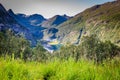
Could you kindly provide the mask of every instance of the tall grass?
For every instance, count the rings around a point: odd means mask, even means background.
[[[75,59],[70,58],[69,60],[62,60],[62,61],[58,59],[50,60],[52,61],[47,61],[46,63],[32,62],[25,62],[21,60],[14,60],[8,59],[4,60],[3,58],[0,58],[0,80],[120,80],[120,59],[116,58],[110,61],[103,61],[105,62],[98,64],[96,64],[92,61],[90,61],[83,59],[77,62],[73,60]]]

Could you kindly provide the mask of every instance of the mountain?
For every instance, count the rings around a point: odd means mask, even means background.
[[[56,15],[51,18],[47,20],[42,22],[41,26],[46,28],[48,28],[44,30],[44,35],[43,39],[45,40],[48,39],[53,40],[51,39],[56,39],[57,37],[56,38],[56,33],[59,31],[56,27],[61,24],[72,18],[73,17],[70,17],[64,14],[65,15],[60,16],[62,15]]]
[[[35,14],[28,16],[24,14],[14,14],[14,13],[11,9],[8,11],[9,13],[12,17],[13,18],[20,24],[26,28],[31,32],[31,36],[32,34],[34,38],[34,41],[31,41],[37,43],[33,45],[36,45],[38,43],[36,42],[43,38],[44,34],[43,36],[43,31],[42,30],[46,29],[38,25],[39,24],[46,19],[40,15],[36,14]],[[33,21],[34,21],[34,22],[33,23]]]
[[[55,27],[63,23],[71,18],[72,17],[70,17],[66,15],[60,16],[62,15],[56,15],[51,18],[45,21],[44,20],[42,24],[41,25],[41,26],[45,27],[49,27],[47,28],[51,27]]]
[[[69,16],[63,15],[65,16],[61,16],[57,15],[57,16],[48,20],[43,17],[42,15],[36,14],[30,15],[20,14],[16,14],[11,10],[13,9],[9,9],[7,12],[6,10],[2,5],[1,3],[0,6],[0,31],[5,30],[9,30],[9,29],[13,31],[14,33],[14,34],[23,36],[25,38],[31,42],[31,46],[36,46],[39,41],[43,47],[49,51],[57,50],[59,48],[55,45],[48,45],[50,44],[48,43],[54,39],[56,39],[56,34],[58,31],[58,29],[54,28],[53,25],[55,24],[56,26],[68,20],[69,18]],[[53,22],[48,29],[48,27],[42,27],[41,24],[46,21],[50,21],[51,19],[51,22]],[[49,34],[50,36],[47,37],[49,38],[43,38],[45,37]],[[47,35],[46,34],[47,32]]]
[[[8,24],[15,24],[16,23],[15,20],[11,18],[11,16],[8,13],[5,8],[2,6],[2,4],[0,4],[0,24],[5,26],[5,27],[1,26],[1,29],[3,29],[3,28],[9,28],[10,26]],[[6,26],[5,25],[6,25]],[[7,26],[8,25],[8,26]]]
[[[34,39],[37,41],[43,39],[43,40],[50,39],[54,39],[56,38],[56,34],[58,31],[59,30],[54,27],[58,25],[59,25],[64,22],[70,19],[72,17],[70,17],[66,15],[62,15],[64,16],[57,15],[49,19],[46,19],[42,16],[38,14],[29,15],[21,14],[14,14],[14,13],[11,9],[7,11],[9,12],[9,14],[20,24],[23,26],[24,26],[31,31],[32,35],[34,35]]]
[[[47,29],[43,30],[43,35],[44,33],[43,40],[45,40],[45,42],[41,42],[45,44],[43,44],[44,46],[44,48],[51,52],[55,50],[58,50],[60,48],[61,44],[50,45],[49,43],[52,41],[53,41],[58,38],[57,37],[56,35],[59,30],[55,27],[57,26],[72,18],[73,17],[70,17],[66,15],[60,16],[62,15],[55,15],[55,16],[47,20],[42,22],[41,25],[43,27]],[[47,41],[47,45],[46,43]]]
[[[28,23],[34,26],[39,26],[40,24],[41,23],[46,20],[42,15],[36,14],[30,15],[20,14],[15,15],[20,18],[24,18],[23,19],[28,21]]]
[[[94,34],[98,35],[96,36],[102,40],[102,41],[109,40],[113,43],[119,45],[120,45],[120,4],[120,0],[118,0],[116,1],[110,2],[99,5],[96,5],[90,8],[89,8],[82,12],[72,17],[70,17],[66,15],[56,15],[49,19],[45,19],[42,15],[36,14],[31,15],[19,14],[15,14],[11,9],[7,11],[6,11],[4,7],[0,4],[0,31],[7,29],[10,29],[15,32],[15,34],[23,35],[25,38],[31,42],[32,46],[36,46],[37,42],[40,42],[43,47],[49,51],[53,51],[58,49],[60,46],[60,44],[65,44],[68,42],[72,43],[73,44],[79,44],[84,36],[89,36]],[[53,46],[54,41],[56,41],[56,42]],[[56,44],[57,43],[59,44]]]
[[[77,38],[82,38],[84,36],[88,36],[94,34],[96,34],[102,41],[109,40],[114,43],[118,45],[120,45],[120,0],[116,0],[118,1],[108,2],[100,5],[96,5],[90,8],[89,8],[82,12],[76,15],[71,19],[58,26],[57,27],[58,31],[57,36],[58,40],[60,40],[63,44],[67,42],[75,43],[80,41],[78,41],[79,39]]]
[[[31,41],[32,46],[33,45],[36,44],[34,37],[29,30],[30,29],[28,29],[17,22],[6,10],[2,5],[1,3],[0,5],[0,31],[7,30],[12,30],[16,35],[20,35],[23,36],[24,34],[24,37],[30,41]]]

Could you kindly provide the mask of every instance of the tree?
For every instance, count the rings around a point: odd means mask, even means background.
[[[83,53],[88,59],[92,59],[97,62],[100,62],[104,60],[109,58],[110,59],[114,57],[119,54],[120,54],[120,48],[114,44],[109,41],[107,41],[103,42],[98,39],[100,38],[98,38],[94,35],[90,36],[88,36],[84,38],[84,40],[82,44],[83,49]]]
[[[48,54],[47,54],[45,49],[43,47],[43,45],[42,47],[39,43],[33,50],[33,54],[34,53],[32,58],[34,58],[32,59],[38,61],[42,62],[48,59]]]

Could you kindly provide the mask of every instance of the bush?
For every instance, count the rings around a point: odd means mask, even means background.
[[[34,49],[33,47],[33,53],[32,58],[34,61],[38,61],[42,62],[47,60],[49,56],[49,55],[45,49],[43,47],[43,45],[42,47],[39,43]]]
[[[120,54],[120,47],[117,46],[109,41],[101,42],[97,36],[95,35],[90,35],[92,36],[87,36],[83,38],[83,40],[80,45],[72,45],[64,46],[59,50],[61,51],[54,52],[53,56],[54,54],[54,56],[59,58],[62,59],[66,59],[66,60],[71,57],[75,59],[77,61],[82,58],[85,58],[90,60],[94,60],[96,62],[102,62],[102,61],[107,59],[111,59],[117,55]]]
[[[120,54],[120,48],[114,44],[109,41],[102,42],[97,38],[95,38],[97,37],[93,35],[89,37],[87,37],[85,38],[83,43],[82,44],[83,49],[84,53],[82,54],[87,55],[85,56],[89,59],[92,59],[98,62],[100,62],[106,59],[110,59],[114,57],[119,54]]]
[[[23,55],[23,59],[27,59],[32,53],[31,52],[30,44],[27,40],[20,36],[16,35],[13,35],[15,34],[11,31],[7,30],[8,31],[0,32],[0,55],[4,56],[4,58],[7,54],[8,55],[15,58],[21,58],[21,53]]]

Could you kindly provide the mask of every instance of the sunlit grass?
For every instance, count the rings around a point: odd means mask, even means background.
[[[119,80],[120,78],[120,62],[118,58],[115,59],[110,61],[105,61],[102,63],[96,64],[92,61],[90,61],[82,59],[81,60],[77,62],[75,61],[71,58],[68,60],[62,60],[56,59],[49,61],[45,63],[33,62],[24,62],[21,60],[12,60],[6,59],[5,61],[2,57],[0,60],[0,80]]]

